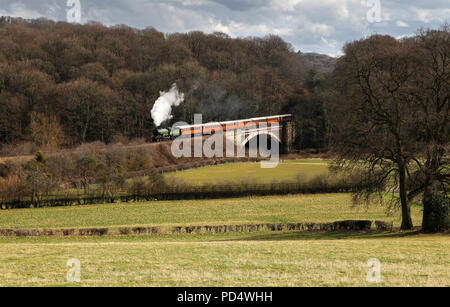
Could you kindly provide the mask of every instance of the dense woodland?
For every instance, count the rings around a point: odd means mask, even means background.
[[[174,111],[174,121],[192,122],[194,113],[202,113],[204,121],[215,121],[289,113],[296,114],[297,139],[295,144],[299,148],[323,148],[325,144],[325,123],[322,103],[316,93],[324,78],[306,65],[303,58],[287,43],[277,36],[269,36],[262,38],[233,39],[222,33],[206,34],[200,32],[164,34],[152,28],[139,30],[124,26],[107,27],[96,23],[77,25],[40,19],[28,21],[17,19],[7,22],[4,18],[0,23],[0,144],[17,144],[23,142],[33,142],[39,147],[69,145],[98,141],[109,143],[118,137],[150,139],[154,126],[150,112],[161,91],[168,90],[175,81],[186,96],[186,101]]]

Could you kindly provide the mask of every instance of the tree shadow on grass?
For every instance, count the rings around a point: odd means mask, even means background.
[[[259,234],[254,233],[254,234],[249,233],[248,236],[244,237],[230,239],[218,240],[219,241],[278,241],[313,240],[337,240],[376,239],[402,238],[406,237],[417,236],[421,234],[420,230],[410,232],[279,232]]]

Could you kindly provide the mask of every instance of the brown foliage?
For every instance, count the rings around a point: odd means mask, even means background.
[[[151,138],[153,127],[150,111],[161,90],[167,89],[175,80],[186,95],[186,102],[175,111],[176,121],[191,122],[194,112],[205,111],[207,120],[225,120],[234,118],[237,114],[244,117],[273,114],[291,109],[290,102],[298,98],[295,94],[306,74],[302,60],[294,52],[291,46],[280,38],[272,35],[263,38],[233,39],[222,33],[206,34],[199,32],[166,35],[154,29],[137,30],[123,26],[107,27],[97,24],[75,25],[59,22],[33,20],[0,25],[0,143],[14,143],[32,137],[39,143],[46,143],[51,135],[44,137],[36,127],[31,127],[32,112],[42,113],[48,120],[47,124],[59,122],[70,143],[101,141],[107,143],[111,142],[114,136],[119,134],[129,138]],[[210,110],[203,110],[206,100],[211,100]],[[220,95],[213,94],[217,90]]]
[[[32,112],[30,115],[31,119],[30,127],[32,139],[36,145],[42,148],[53,150],[58,149],[59,146],[64,144],[67,142],[66,137],[59,122],[55,116],[52,116],[50,119],[41,113]]]

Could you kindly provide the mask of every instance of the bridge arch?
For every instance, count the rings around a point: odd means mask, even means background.
[[[268,145],[270,146],[269,138],[272,139],[276,140],[280,146],[283,143],[280,137],[274,133],[273,132],[265,131],[260,131],[258,132],[252,133],[246,137],[246,139],[242,142],[241,146],[245,146],[246,147],[249,145],[251,140],[255,138],[258,138],[257,141],[258,147],[259,149],[259,137],[262,136],[266,136],[268,139]]]

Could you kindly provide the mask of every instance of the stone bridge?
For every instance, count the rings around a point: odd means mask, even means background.
[[[267,136],[268,142],[275,141],[280,144],[280,152],[285,154],[291,152],[295,138],[295,130],[292,122],[293,118],[291,114],[273,116],[247,119],[232,121],[183,126],[179,127],[181,136],[205,136],[220,133],[224,133],[227,140],[232,141],[239,146],[246,146],[253,141],[256,142],[262,136]]]

